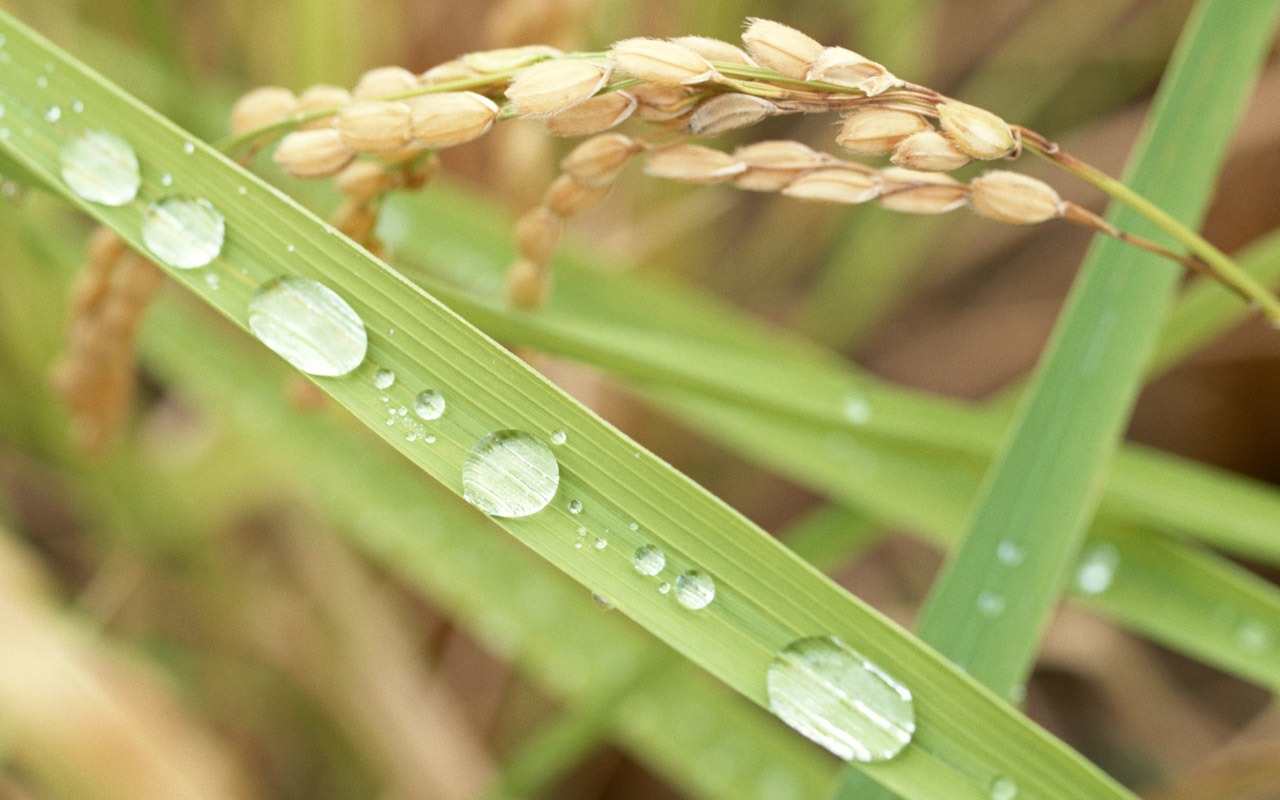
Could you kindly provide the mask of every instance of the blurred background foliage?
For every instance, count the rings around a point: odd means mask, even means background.
[[[0,216],[0,798],[306,797],[809,798],[830,784],[836,765],[760,712],[700,676],[444,492],[430,486],[237,333],[170,290],[149,321],[165,335],[144,337],[141,406],[126,438],[108,457],[88,461],[75,452],[46,377],[62,345],[71,283],[90,226],[39,192],[11,192]],[[625,36],[700,34],[735,40],[745,16],[774,18],[883,62],[894,71],[1046,133],[1113,174],[1120,170],[1191,3],[1187,0],[831,0],[638,4],[607,0],[172,2],[163,0],[5,2],[9,11],[199,136],[217,142],[234,98],[255,85],[353,84],[364,69],[394,63],[418,71],[470,50],[537,42],[596,51]],[[900,218],[873,207],[827,209],[723,188],[689,190],[629,174],[604,204],[570,226],[581,259],[710,296],[816,341],[892,383],[982,404],[1028,371],[1041,350],[1089,237],[1066,224],[1014,229],[972,217]],[[1165,798],[1278,796],[1278,768],[1232,795],[1233,764],[1280,750],[1280,724],[1262,691],[1070,609],[1052,624],[1026,699],[1027,714],[1123,780]],[[600,370],[529,352],[532,363],[591,407],[769,530],[789,533],[819,561],[835,536],[839,581],[897,621],[910,623],[942,558],[910,529],[883,532],[649,407]],[[1128,432],[1131,440],[1267,481],[1280,483],[1280,341],[1255,319],[1220,339],[1146,387]],[[1230,252],[1280,225],[1280,64],[1271,59],[1239,131],[1205,233]],[[567,145],[520,121],[443,156],[446,178],[513,216],[536,202]],[[775,119],[745,136],[795,138],[824,147],[833,118]],[[262,158],[262,172],[324,214],[335,195],[291,183]],[[1099,210],[1102,199],[1086,186],[1055,179],[1067,197]],[[387,223],[431,230],[431,221],[398,212]]]

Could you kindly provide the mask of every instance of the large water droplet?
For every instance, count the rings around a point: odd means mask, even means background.
[[[65,144],[60,151],[60,165],[62,178],[76,195],[88,201],[110,206],[121,206],[133,200],[140,186],[139,164],[134,150],[123,140],[111,133],[99,130],[85,132]]]
[[[559,481],[559,467],[554,455],[543,441],[527,433],[514,430],[505,430],[486,435],[474,444],[463,465],[462,476],[464,499],[490,516],[511,518],[528,516],[546,507],[555,495]]]
[[[207,265],[221,252],[225,234],[224,217],[206,200],[197,198],[173,197],[149,206],[142,222],[141,233],[145,246],[161,261],[178,269],[190,269]]]
[[[770,709],[791,727],[847,761],[870,762],[893,758],[910,742],[916,728],[911,691],[833,635],[796,640],[779,652],[768,668],[767,687]]]
[[[1107,543],[1100,543],[1092,546],[1081,556],[1076,575],[1076,585],[1083,594],[1099,594],[1109,588],[1120,560],[1119,553],[1114,546]]]
[[[434,390],[425,390],[417,395],[414,401],[414,412],[423,420],[434,420],[440,418],[445,411],[446,405],[444,397]]]
[[[714,600],[716,591],[714,581],[709,574],[697,571],[688,571],[678,576],[674,584],[675,596],[680,605],[691,610],[699,610],[705,608]]]
[[[666,560],[665,553],[655,545],[643,545],[634,552],[632,560],[636,571],[643,575],[650,576],[656,576],[665,568]]]
[[[1015,800],[1018,794],[1017,784],[1011,779],[1002,776],[994,779],[990,786],[989,795],[992,800]]]
[[[379,389],[385,389],[389,388],[395,383],[396,377],[394,372],[388,369],[380,368],[374,374],[372,380],[373,385]]]
[[[367,351],[367,334],[361,319],[345,300],[323,284],[298,276],[282,276],[263,284],[249,300],[248,323],[255,336],[298,369],[317,376],[336,377],[349,373],[363,361]]]

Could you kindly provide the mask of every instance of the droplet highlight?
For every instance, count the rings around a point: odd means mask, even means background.
[[[1076,585],[1080,592],[1091,595],[1100,594],[1110,587],[1120,560],[1119,553],[1114,546],[1106,543],[1100,543],[1092,546],[1084,553],[1079,562],[1076,575]]]
[[[637,572],[646,576],[656,576],[662,572],[666,564],[666,557],[664,552],[658,547],[654,545],[642,545],[635,550],[632,560],[633,565]]]
[[[396,377],[394,372],[387,369],[380,368],[374,374],[372,378],[372,382],[375,387],[379,389],[385,389],[389,388],[395,383]]]
[[[990,785],[989,796],[992,800],[1015,800],[1018,795],[1018,789],[1016,783],[1011,779],[1002,776],[994,779]]]
[[[583,509],[583,505],[581,501],[574,499],[567,502],[567,510],[572,514],[576,515],[581,513]]]
[[[62,110],[60,106],[56,105],[52,105],[45,111],[44,118],[47,122],[54,123],[58,122],[62,116]]]
[[[1004,611],[1006,607],[1006,603],[1003,597],[995,593],[988,591],[981,591],[977,598],[977,606],[980,613],[988,617],[995,617],[1001,615]]]
[[[141,184],[138,161],[135,152],[125,141],[108,132],[98,130],[85,132],[66,143],[60,151],[60,174],[74,194],[85,200],[109,206],[121,206],[133,201]]]
[[[872,407],[865,397],[860,394],[851,394],[844,399],[843,406],[843,416],[851,423],[860,425],[868,423],[872,416]]]
[[[414,412],[421,419],[431,421],[439,418],[445,413],[446,403],[444,397],[434,390],[424,390],[416,396],[414,402]]]
[[[699,571],[688,571],[678,576],[674,584],[675,596],[678,603],[685,608],[692,610],[700,610],[705,608],[714,600],[716,592],[714,581],[710,575]]]
[[[141,236],[148,250],[162,262],[179,269],[191,269],[208,265],[221,251],[225,237],[225,222],[223,216],[206,200],[200,198],[172,197],[148,207],[141,226]]]
[[[550,440],[553,445],[560,446],[564,445],[567,440],[567,435],[565,431],[561,430],[556,430],[550,435]]]
[[[326,377],[337,377],[348,374],[363,362],[367,351],[367,334],[361,319],[345,300],[322,283],[299,276],[281,276],[263,284],[250,299],[248,309],[248,325],[257,338],[295,367],[309,374]]]
[[[490,516],[512,518],[528,516],[545,508],[556,494],[559,482],[558,463],[546,443],[532,435],[518,430],[505,430],[486,435],[474,444],[462,467],[463,497],[474,506]]]
[[[770,709],[792,728],[846,761],[871,762],[892,759],[911,741],[915,730],[913,698],[909,689],[833,635],[798,639],[779,652],[768,668],[766,682]]]
[[[1010,540],[1002,540],[997,546],[997,557],[999,561],[1007,566],[1016,566],[1023,562],[1024,555],[1022,547],[1016,543]]]

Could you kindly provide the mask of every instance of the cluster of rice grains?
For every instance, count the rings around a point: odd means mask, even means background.
[[[993,169],[964,184],[947,174],[974,160],[1016,159],[1024,146],[1050,156],[1058,151],[1054,144],[989,112],[897,78],[883,66],[845,48],[825,46],[797,30],[770,20],[751,20],[742,36],[745,48],[705,37],[623,39],[604,53],[564,53],[542,45],[472,53],[417,75],[395,66],[367,72],[353,91],[317,85],[297,96],[283,88],[260,88],[243,97],[232,113],[232,127],[242,142],[261,144],[285,129],[274,160],[291,175],[302,178],[334,178],[348,199],[336,212],[335,222],[347,235],[377,251],[372,232],[380,197],[393,189],[422,187],[437,168],[434,151],[479,139],[499,120],[514,117],[538,118],[554,136],[588,137],[561,162],[562,173],[547,189],[540,205],[523,215],[515,228],[519,258],[506,277],[510,304],[531,310],[545,303],[549,286],[548,267],[566,220],[600,201],[633,157],[643,154],[648,175],[698,185],[729,183],[743,190],[769,192],[821,203],[854,204],[875,201],[890,210],[919,214],[945,213],[965,205],[984,217],[1011,224],[1036,224],[1060,217],[1114,235],[1198,269],[1205,265],[1114,229],[1091,212],[1064,200],[1046,182],[1014,172]],[[888,156],[893,166],[878,168],[824,153],[792,140],[760,141],[726,152],[688,141],[688,137],[713,137],[779,114],[843,112],[836,144],[857,156]],[[652,131],[638,137],[610,131],[633,116],[650,124]]]

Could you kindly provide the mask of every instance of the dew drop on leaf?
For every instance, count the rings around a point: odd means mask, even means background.
[[[73,193],[85,200],[109,206],[120,206],[128,203],[136,197],[141,182],[137,157],[131,146],[115,135],[105,131],[86,131],[65,144],[60,151],[60,169],[62,177]]]
[[[148,207],[141,226],[141,236],[148,250],[162,262],[178,269],[191,269],[207,265],[222,251],[225,235],[225,221],[221,214],[206,200],[198,198],[172,197]]]
[[[514,430],[503,430],[484,436],[474,444],[462,467],[462,481],[464,497],[471,504],[490,516],[512,518],[528,516],[545,508],[556,494],[559,482],[559,465],[547,444],[531,434]]]
[[[389,388],[395,383],[396,377],[393,371],[381,368],[374,373],[372,380],[373,385],[379,389],[385,389]]]
[[[418,394],[414,401],[414,410],[416,415],[424,420],[434,420],[439,418],[445,413],[446,403],[444,397],[434,390],[425,390]]]
[[[338,377],[351,372],[364,360],[367,350],[367,334],[361,319],[345,300],[323,284],[300,276],[281,276],[260,286],[249,301],[248,312],[249,327],[256,337],[295,367],[309,374],[327,377]]]
[[[1016,783],[1012,780],[1006,777],[1001,776],[994,779],[990,785],[989,796],[991,800],[1015,800],[1018,795],[1018,791]]]
[[[871,762],[893,758],[911,741],[915,730],[913,699],[909,689],[833,635],[799,639],[777,653],[768,669],[766,682],[770,709],[792,728],[846,761]]]
[[[655,576],[662,572],[666,564],[666,557],[664,552],[658,547],[654,545],[641,545],[633,554],[632,563],[638,573],[647,576]]]
[[[692,610],[700,610],[707,607],[714,600],[716,592],[714,581],[711,576],[699,571],[689,571],[677,576],[674,586],[676,599],[683,607]]]
[[[1076,584],[1081,593],[1093,595],[1102,593],[1110,587],[1120,560],[1119,553],[1114,546],[1106,543],[1098,543],[1086,550],[1079,562],[1076,574]]]

